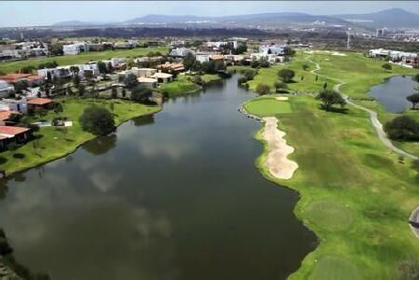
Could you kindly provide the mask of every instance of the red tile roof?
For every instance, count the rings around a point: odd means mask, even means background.
[[[38,105],[43,105],[51,103],[52,101],[51,99],[43,98],[34,98],[29,100],[28,99],[27,104]]]
[[[6,75],[2,75],[0,76],[0,80],[3,80],[10,83],[15,83],[19,81],[20,80],[36,81],[37,80],[42,79],[45,77],[40,75],[26,74],[8,74]]]
[[[19,112],[10,110],[6,110],[4,111],[0,111],[0,121],[4,121],[9,119],[12,114],[20,114]]]
[[[29,128],[20,127],[8,126],[0,126],[0,135],[10,135],[14,136],[18,134],[26,132],[30,130]]]

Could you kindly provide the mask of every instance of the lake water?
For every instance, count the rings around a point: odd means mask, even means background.
[[[378,103],[384,106],[387,111],[395,113],[400,113],[411,107],[412,105],[408,100],[407,102],[406,97],[415,93],[419,91],[414,89],[419,85],[419,83],[415,82],[409,77],[396,76],[388,79],[384,82],[371,88],[368,94],[376,99]]]
[[[303,258],[316,247],[316,238],[292,213],[298,198],[297,193],[265,180],[254,165],[255,158],[262,152],[262,145],[252,137],[260,124],[241,115],[237,110],[238,105],[255,95],[237,87],[237,76],[199,94],[170,100],[164,105],[164,110],[152,116],[137,118],[120,126],[115,135],[91,141],[69,156],[16,175],[2,188],[3,197],[0,201],[0,223],[14,248],[16,259],[36,272],[44,272],[57,279],[221,279],[272,279],[285,278],[299,267]]]

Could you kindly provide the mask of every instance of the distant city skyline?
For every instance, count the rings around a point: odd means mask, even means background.
[[[227,1],[140,1],[106,1],[102,2],[96,1],[1,1],[0,5],[0,27],[17,26],[49,25],[59,22],[73,20],[95,22],[116,22],[123,21],[149,14],[182,15],[215,16],[233,15],[274,12],[297,12],[321,15],[376,12],[384,9],[401,8],[411,12],[419,13],[419,3],[415,1],[247,1],[243,2]]]

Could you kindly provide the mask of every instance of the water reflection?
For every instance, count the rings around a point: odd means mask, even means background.
[[[292,211],[298,198],[295,193],[265,180],[254,166],[254,159],[261,153],[262,147],[252,136],[259,125],[237,112],[238,105],[248,98],[250,93],[238,88],[235,77],[224,83],[223,87],[208,88],[205,93],[170,100],[165,103],[164,110],[151,117],[123,124],[114,135],[89,142],[70,156],[14,176],[7,183],[9,190],[0,204],[0,221],[14,249],[17,260],[35,271],[48,272],[52,278],[83,279],[221,279],[283,279],[300,266],[301,259],[314,247],[315,238],[294,216]]]

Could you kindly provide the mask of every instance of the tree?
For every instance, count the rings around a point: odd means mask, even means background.
[[[247,50],[247,45],[245,44],[239,44],[237,48],[233,49],[232,53],[235,55],[239,55],[245,53]]]
[[[289,56],[294,56],[296,52],[294,52],[296,51],[290,48],[291,47],[286,46],[286,48],[285,46],[283,50],[284,54],[284,55]]]
[[[117,97],[117,90],[114,86],[111,91],[111,97],[112,99],[116,99]]]
[[[291,82],[293,77],[295,76],[295,72],[293,70],[287,69],[280,69],[277,74],[283,81],[283,82],[287,83]]]
[[[384,129],[389,137],[394,140],[409,141],[415,141],[419,140],[419,123],[410,117],[405,115],[395,118],[384,125]]]
[[[185,70],[189,70],[195,63],[196,61],[195,56],[191,53],[186,53],[188,54],[184,57],[183,62],[183,63]]]
[[[63,112],[63,108],[61,104],[60,103],[56,103],[54,107],[54,113],[58,115],[59,113]]]
[[[78,91],[78,94],[80,97],[84,95],[85,91],[85,86],[83,84],[79,84],[78,89],[77,87]]]
[[[391,64],[387,63],[384,63],[382,66],[383,69],[389,71],[393,68],[392,67]]]
[[[419,103],[419,93],[415,93],[415,94],[408,96],[406,99],[412,103],[412,109],[415,109],[417,104]]]
[[[121,92],[123,98],[127,97],[126,96],[126,91],[124,87],[122,90],[122,94]]]
[[[125,75],[124,82],[125,86],[130,89],[136,87],[138,84],[137,76],[135,74],[131,73]]]
[[[419,73],[415,75],[412,77],[413,80],[419,83]]]
[[[73,77],[73,84],[75,88],[79,88],[81,80],[79,76],[77,75]]]
[[[111,62],[108,62],[107,67],[108,73],[112,73],[114,70]]]
[[[305,64],[302,65],[303,70],[307,71],[309,69],[309,65]]]
[[[276,92],[280,92],[283,91],[288,88],[287,84],[283,82],[276,81],[274,84],[274,85]]]
[[[29,86],[28,82],[26,81],[28,80],[20,80],[15,83],[15,88],[16,92],[22,92],[22,91],[27,89]]]
[[[323,86],[323,89],[327,89],[327,85],[328,86],[326,81]]]
[[[85,109],[79,119],[79,121],[83,130],[91,133],[98,136],[102,136],[107,134],[115,130],[115,123],[113,117],[111,113],[108,109],[102,107],[94,106],[90,106]]]
[[[140,87],[135,87],[131,92],[131,100],[137,102],[141,103],[148,104],[150,103],[149,99],[152,95],[152,89],[151,89],[147,87],[143,87],[139,86]]]
[[[33,66],[26,66],[21,68],[20,73],[27,74],[32,74],[35,69],[35,67]]]
[[[72,89],[71,90],[71,86],[68,86],[67,89],[67,95],[72,96],[74,95],[74,93]]]
[[[270,86],[265,84],[258,84],[256,88],[256,92],[260,95],[264,95],[269,93],[270,91]]]
[[[333,90],[330,90],[326,89],[322,91],[316,96],[316,99],[321,100],[323,104],[323,108],[327,111],[331,110],[334,104],[338,104],[342,107],[346,106],[346,102],[339,93]]]
[[[63,54],[63,46],[60,44],[51,44],[50,47],[50,51],[51,55],[56,56],[64,55]]]

